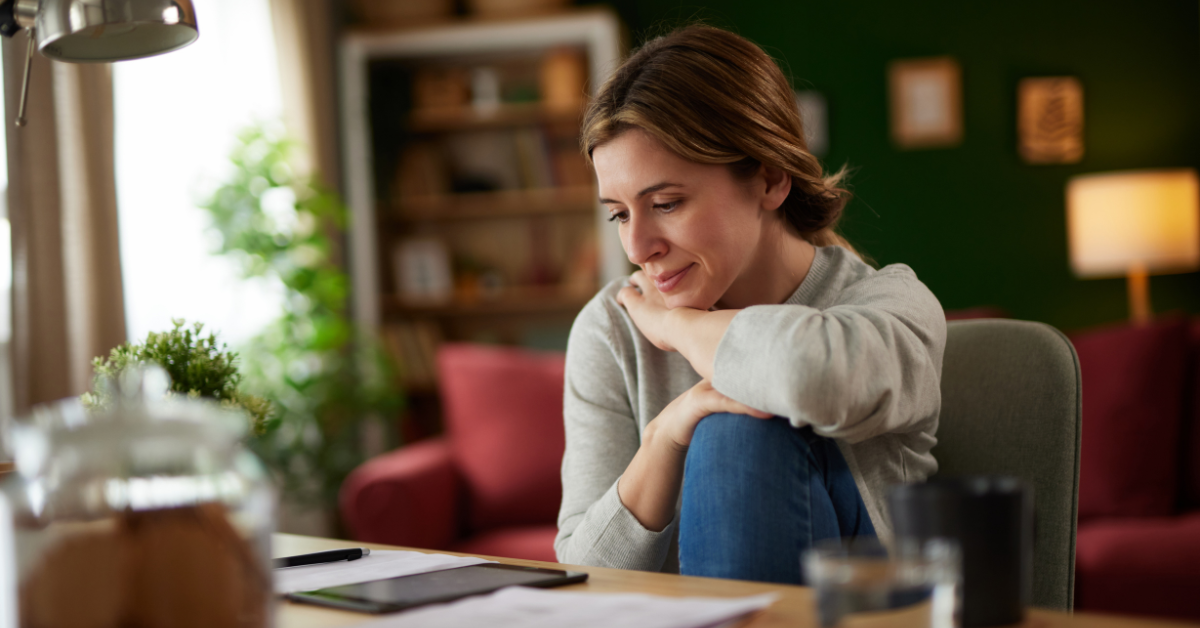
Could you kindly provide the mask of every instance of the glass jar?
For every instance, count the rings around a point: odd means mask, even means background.
[[[125,376],[123,385],[115,387],[105,409],[88,411],[76,400],[40,407],[31,417],[14,423],[8,441],[17,469],[0,487],[0,538],[0,570],[16,565],[0,578],[0,606],[17,607],[16,614],[0,609],[0,625],[16,620],[21,627],[53,628],[83,626],[220,626],[256,628],[272,625],[272,582],[270,566],[270,538],[274,524],[275,496],[262,465],[240,442],[248,430],[248,418],[213,402],[166,395],[167,374],[155,368]]]

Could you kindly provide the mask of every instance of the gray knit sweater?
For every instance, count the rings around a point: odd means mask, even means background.
[[[747,307],[733,318],[716,351],[713,385],[720,392],[744,404],[788,419],[796,426],[811,425],[816,433],[836,440],[849,465],[877,533],[889,540],[891,527],[884,506],[885,491],[891,484],[923,480],[938,468],[932,454],[940,406],[940,376],[947,329],[940,303],[908,266],[898,264],[875,270],[841,247],[819,247],[808,275],[784,304]],[[645,529],[618,499],[617,482],[639,448],[642,432],[667,404],[701,380],[682,355],[657,349],[644,337],[615,296],[626,280],[609,283],[578,315],[568,343],[564,400],[566,448],[562,466],[563,497],[555,546],[560,563],[670,572],[678,572],[677,518],[659,533]]]

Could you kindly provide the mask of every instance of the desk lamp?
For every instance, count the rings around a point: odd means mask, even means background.
[[[1102,173],[1073,177],[1067,183],[1067,214],[1070,260],[1075,276],[1082,278],[1096,278],[1126,276],[1131,320],[1136,325],[1146,324],[1151,316],[1148,275],[1188,272],[1200,269],[1200,182],[1194,169],[1171,169]]]
[[[25,126],[25,107],[34,45],[46,57],[60,61],[80,63],[121,61],[151,56],[182,48],[198,39],[198,29],[192,0],[0,0],[0,35],[11,37],[23,29],[28,31],[29,41],[17,125]]]

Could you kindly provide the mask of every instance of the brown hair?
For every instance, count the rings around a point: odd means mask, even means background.
[[[631,128],[641,128],[683,159],[703,164],[728,164],[738,177],[752,177],[763,163],[779,168],[791,175],[792,189],[780,209],[787,224],[805,239],[817,245],[837,244],[855,250],[834,230],[851,195],[841,184],[845,170],[826,177],[819,161],[808,151],[792,86],[770,56],[753,43],[731,32],[704,25],[692,25],[649,41],[619,67],[588,106],[582,125],[581,144],[589,160],[595,148]]]

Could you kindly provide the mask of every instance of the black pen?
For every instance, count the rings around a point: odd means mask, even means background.
[[[274,569],[342,561],[354,561],[370,554],[370,550],[366,548],[350,548],[346,549],[332,550],[274,559],[273,563]]]

